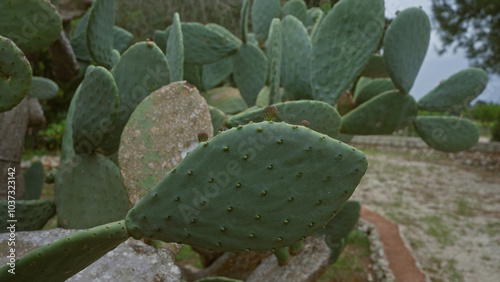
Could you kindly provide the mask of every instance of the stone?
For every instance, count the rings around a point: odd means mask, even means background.
[[[120,147],[118,154],[119,164],[122,174],[123,182],[131,203],[134,204],[161,180],[167,172],[171,170],[184,158],[186,154],[198,145],[197,133],[207,132],[210,140],[213,135],[212,121],[206,100],[201,96],[196,88],[182,80],[165,86],[153,92],[139,104],[130,118],[122,133]]]
[[[167,281],[176,282],[180,280],[181,273],[179,268],[175,264],[175,258],[181,246],[177,244],[165,244],[161,247],[156,249],[140,241],[130,238],[89,266],[66,281]],[[24,232],[20,232],[16,233],[16,256],[20,257],[35,249],[69,235],[79,230],[58,229]],[[0,264],[7,264],[7,245],[9,233],[0,234]]]

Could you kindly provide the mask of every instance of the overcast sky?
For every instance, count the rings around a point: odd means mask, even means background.
[[[462,69],[469,67],[468,61],[462,49],[458,49],[456,53],[451,50],[442,55],[438,55],[436,50],[442,46],[439,36],[436,31],[437,23],[433,22],[432,10],[431,8],[432,4],[431,0],[385,0],[386,12],[386,17],[395,18],[395,12],[399,10],[403,10],[409,7],[422,7],[424,11],[428,14],[431,20],[433,30],[431,36],[430,45],[423,63],[411,92],[411,93],[417,100],[438,85],[440,81],[445,79]],[[493,102],[500,104],[500,77],[496,76],[490,75],[488,86],[483,93],[479,96],[477,100]]]

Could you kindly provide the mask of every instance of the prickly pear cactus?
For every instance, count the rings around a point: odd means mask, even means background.
[[[113,46],[113,38],[114,16],[115,0],[95,0],[90,11],[86,32],[88,49],[91,56],[98,64],[110,70],[116,63],[118,59],[117,55],[114,51]]]
[[[53,81],[49,79],[42,77],[33,77],[31,83],[30,88],[28,92],[28,97],[37,99],[42,100],[46,100],[54,98],[58,95],[59,89],[58,85]]]
[[[40,161],[35,161],[30,167],[24,174],[25,184],[25,193],[24,200],[36,200],[40,199],[40,198],[45,180],[45,171],[43,165]]]
[[[167,60],[171,69],[171,74],[170,81],[173,82],[182,80],[184,76],[184,50],[183,35],[181,27],[180,17],[178,13],[175,13],[174,16],[172,27],[170,31],[167,43],[167,47],[166,54]]]
[[[171,242],[178,242],[201,247],[235,252],[244,251],[263,251],[288,246],[318,231],[337,213],[352,193],[366,170],[367,164],[365,156],[358,150],[305,127],[273,122],[262,122],[241,126],[222,132],[209,141],[200,144],[173,170],[168,173],[126,216],[127,228],[134,238],[146,237]],[[330,163],[324,163],[319,159],[328,159]]]
[[[247,105],[251,106],[255,105],[258,94],[264,85],[266,80],[267,60],[266,55],[255,45],[248,43],[241,45],[235,55],[233,55],[233,74],[235,82],[239,90]]]
[[[54,203],[54,199],[44,199],[38,200],[20,200],[16,201],[15,218],[17,221],[15,224],[15,231],[29,231],[42,229],[49,219],[53,217],[56,213],[56,207]],[[0,216],[0,221],[2,219],[1,232],[10,232],[7,228],[10,225],[8,220],[13,218],[8,218],[8,206],[13,204],[6,200],[2,200],[0,203],[0,207],[3,211]]]

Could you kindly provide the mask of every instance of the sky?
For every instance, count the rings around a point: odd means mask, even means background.
[[[455,54],[451,49],[442,55],[437,54],[437,50],[443,46],[437,32],[438,23],[433,20],[432,11],[432,4],[431,0],[385,0],[386,12],[386,17],[394,18],[396,11],[400,11],[410,7],[421,7],[429,16],[431,20],[432,30],[429,48],[421,68],[411,91],[411,95],[417,100],[438,85],[440,81],[465,68],[470,67],[467,58],[466,60],[465,52],[459,48]],[[500,76],[496,75],[489,75],[489,81],[487,87],[476,100],[491,102],[500,103]]]

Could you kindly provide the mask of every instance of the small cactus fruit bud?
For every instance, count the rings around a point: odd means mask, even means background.
[[[303,125],[301,126],[308,127],[309,127],[309,122],[307,120],[303,120],[301,124]]]
[[[200,142],[204,142],[208,141],[208,134],[205,132],[200,132],[200,134],[199,132],[197,136],[199,141]]]
[[[264,119],[267,121],[274,121],[278,113],[278,109],[276,106],[270,105],[264,109]]]

